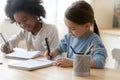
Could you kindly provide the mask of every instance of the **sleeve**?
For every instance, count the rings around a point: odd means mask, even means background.
[[[66,52],[67,52],[67,44],[68,40],[67,42],[68,38],[67,40],[67,35],[65,35],[64,39],[61,40],[58,44],[56,48],[58,49],[59,53],[63,54],[61,53]]]
[[[14,47],[17,47],[19,42],[25,38],[25,32],[26,31],[22,30],[19,32],[15,35],[14,35],[8,40],[10,47],[11,51]]]
[[[93,51],[91,55],[92,55],[92,58],[94,61],[96,68],[104,68],[107,56],[107,53],[105,48],[100,39],[96,37],[92,42],[94,42],[92,43],[96,45],[96,47]]]

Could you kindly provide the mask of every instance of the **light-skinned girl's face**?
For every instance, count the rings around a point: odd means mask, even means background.
[[[23,11],[18,11],[20,12],[17,12],[13,15],[15,20],[17,24],[19,24],[22,29],[23,27],[23,29],[28,31],[31,32],[33,31],[33,29],[37,23],[37,20],[35,15],[32,15],[27,13]]]
[[[81,25],[77,24],[71,21],[66,18],[64,18],[64,21],[68,29],[68,32],[74,37],[83,37],[89,33],[90,29],[90,23],[85,23],[87,24]]]

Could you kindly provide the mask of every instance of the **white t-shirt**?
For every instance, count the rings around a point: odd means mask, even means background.
[[[17,47],[20,41],[25,39],[27,47],[27,51],[28,49],[30,52],[30,50],[34,51],[38,50],[36,51],[41,51],[41,53],[44,53],[46,50],[45,43],[45,39],[47,36],[49,43],[50,49],[55,48],[58,43],[59,39],[58,37],[58,33],[56,27],[53,25],[44,23],[43,22],[42,27],[38,33],[36,34],[38,35],[34,35],[30,32],[22,30],[15,35],[11,37],[8,41],[9,41],[10,47],[12,49],[15,47]]]

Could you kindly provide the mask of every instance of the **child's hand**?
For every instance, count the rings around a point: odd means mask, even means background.
[[[48,53],[48,51],[45,52],[45,57],[50,60],[51,59],[52,59],[51,53]]]
[[[8,42],[6,43],[1,45],[1,51],[5,53],[10,53],[14,50],[10,50],[10,47]]]
[[[58,55],[59,53],[57,49],[55,49],[51,50],[51,51],[49,54],[47,50],[45,53],[45,55],[47,59],[52,59]]]
[[[73,65],[73,60],[72,60],[68,58],[59,58],[59,60],[58,58],[56,62],[58,66],[63,67],[72,67]]]

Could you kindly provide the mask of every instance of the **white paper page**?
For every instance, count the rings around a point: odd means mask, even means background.
[[[36,60],[30,59],[31,60],[27,60],[18,62],[11,62],[7,65],[10,67],[21,69],[26,70],[35,70],[36,69],[45,67],[50,66],[52,65],[52,61],[43,59]]]
[[[22,50],[18,49],[20,50],[15,50],[15,52],[7,54],[6,55],[5,57],[7,58],[11,58],[22,59],[31,59],[36,57],[40,55],[40,51],[28,51],[24,50],[20,49]]]

